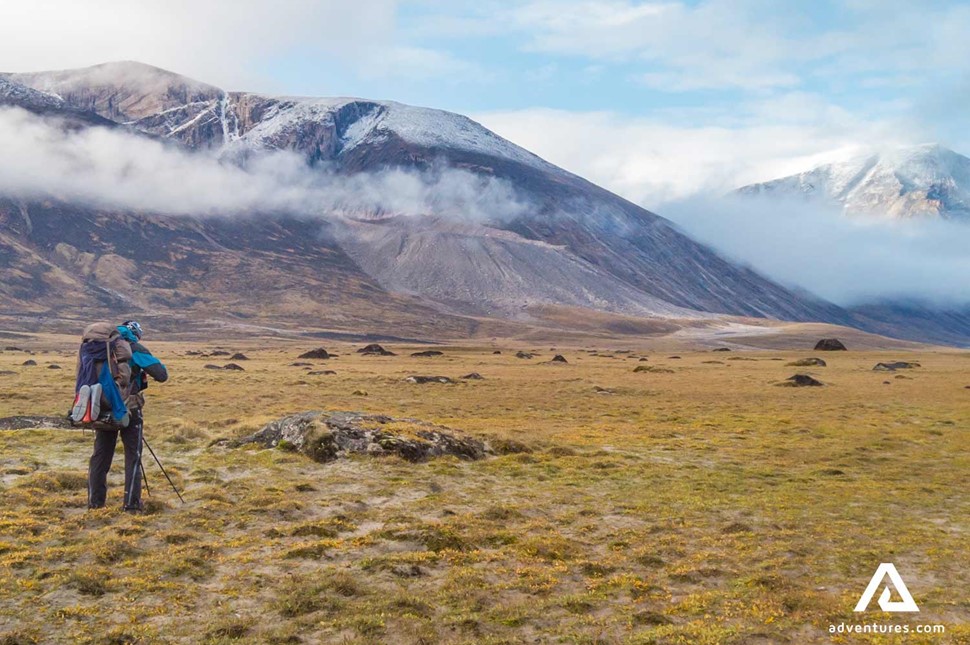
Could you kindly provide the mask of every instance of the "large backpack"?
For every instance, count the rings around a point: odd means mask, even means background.
[[[131,350],[127,341],[123,339],[115,326],[108,323],[94,323],[85,328],[78,352],[74,404],[69,414],[72,424],[84,427],[115,429],[127,427],[130,417],[125,401],[126,394],[130,386],[130,366]]]

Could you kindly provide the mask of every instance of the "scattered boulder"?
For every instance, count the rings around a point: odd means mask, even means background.
[[[352,454],[362,454],[375,456],[396,455],[410,462],[423,462],[434,457],[449,455],[468,460],[482,459],[492,451],[484,442],[453,429],[414,419],[397,419],[382,415],[368,415],[357,412],[332,412],[312,411],[285,417],[269,424],[254,434],[228,443],[234,447],[254,443],[269,448],[284,448],[299,452],[318,462],[328,462]],[[393,431],[386,428],[393,424]]]
[[[22,366],[36,366],[37,362],[36,361],[32,359],[28,359],[22,363]]]
[[[353,392],[352,395],[357,396],[368,396],[368,394],[366,390],[362,390],[358,389]]]
[[[290,364],[291,366],[302,367],[306,367],[314,365],[312,363],[302,362],[294,362]]]
[[[476,372],[472,372],[461,377],[460,378],[464,380],[484,380],[484,377],[480,374]]]
[[[550,362],[553,363],[557,363],[568,364],[568,363],[567,359],[563,356],[559,354],[557,354],[552,358]]]
[[[826,339],[822,339],[817,342],[814,348],[817,351],[847,351],[846,346],[839,340],[835,338],[828,338]]]
[[[667,357],[670,359],[681,359],[681,356],[677,355]]]
[[[787,366],[791,366],[806,367],[811,366],[824,367],[828,364],[822,359],[814,357],[799,359],[786,364]]]
[[[319,375],[334,375],[337,373],[333,370],[319,370],[315,371],[308,371],[307,374],[312,376]]]
[[[703,363],[701,364],[713,364],[722,365],[726,364],[722,361],[716,360],[706,360],[701,362]]]
[[[203,356],[203,352],[199,350],[190,350],[185,352],[186,357],[187,356]]]
[[[898,369],[912,369],[920,366],[920,363],[911,362],[897,361],[895,362],[890,362],[886,363],[882,362],[878,363],[873,367],[873,371],[894,371]]]
[[[611,395],[615,393],[614,391],[600,386],[594,386],[592,390],[598,394]]]
[[[500,355],[503,353],[499,350],[495,350],[491,353],[494,355]]]
[[[208,364],[204,365],[203,369],[216,370],[221,370],[222,368],[221,366],[212,364]]]
[[[306,352],[298,356],[299,359],[315,359],[322,360],[331,358],[331,354],[324,348],[320,347]]]
[[[356,351],[362,355],[377,356],[396,356],[396,354],[384,348],[381,345],[374,343],[372,343]]]
[[[425,350],[423,351],[415,352],[410,355],[413,357],[433,357],[440,356],[444,354],[442,351],[434,350]]]
[[[228,363],[221,369],[232,371],[245,371],[243,367],[235,363]]]
[[[646,362],[649,360],[645,357],[642,357],[638,359],[638,362]]]
[[[249,360],[249,358],[244,354],[240,352],[237,352],[230,357],[230,360],[238,361]]]
[[[55,370],[59,370],[63,368],[58,364],[48,364],[47,369]]]
[[[891,385],[891,382],[889,381],[883,381],[883,384],[886,385]]]
[[[795,374],[777,385],[791,387],[800,387],[821,386],[824,384],[808,374]]]
[[[230,356],[231,352],[223,350],[214,350],[207,355],[211,357]]]
[[[714,352],[728,352],[733,351],[729,348],[725,347],[721,347],[711,350]]]
[[[69,429],[73,428],[67,416],[14,416],[12,417],[0,418],[0,430],[42,429],[43,428]]]
[[[21,348],[14,346],[5,346],[3,351],[14,351],[18,352],[23,351]]]
[[[653,373],[674,373],[674,370],[667,368],[660,367],[647,365],[639,365],[633,369],[634,373],[648,372]]]
[[[520,359],[530,359],[534,358],[534,354],[522,351],[518,351],[515,356]]]
[[[418,376],[416,375],[407,377],[404,381],[415,384],[438,383],[447,384],[454,383],[453,379],[443,376]]]

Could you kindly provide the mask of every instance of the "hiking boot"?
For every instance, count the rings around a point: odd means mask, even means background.
[[[124,512],[131,514],[144,514],[144,506],[140,503],[137,505],[127,506],[123,507]]]
[[[100,383],[90,386],[90,405],[91,411],[90,416],[92,421],[96,421],[100,416],[102,385]]]
[[[76,424],[82,421],[88,411],[89,404],[91,399],[91,387],[83,384],[77,393],[75,403],[72,409],[71,418]]]

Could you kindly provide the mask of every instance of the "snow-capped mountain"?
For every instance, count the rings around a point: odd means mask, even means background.
[[[464,213],[431,213],[417,217],[380,209],[310,219],[305,213],[213,219],[105,209],[51,198],[46,200],[0,199],[0,254],[11,260],[0,268],[0,303],[7,309],[40,309],[81,292],[101,293],[105,304],[118,307],[118,294],[129,294],[127,306],[140,309],[218,311],[253,317],[313,315],[319,324],[374,328],[380,321],[421,320],[454,330],[489,319],[518,319],[535,315],[545,307],[577,307],[638,316],[686,318],[722,314],[847,323],[853,319],[844,310],[806,294],[793,292],[695,242],[666,220],[545,161],[460,115],[386,101],[345,98],[298,98],[231,92],[140,63],[115,63],[77,70],[0,75],[7,88],[0,102],[27,108],[42,96],[47,116],[62,118],[82,114],[115,128],[169,141],[193,154],[217,154],[229,163],[244,163],[268,150],[298,153],[310,168],[346,176],[398,168],[431,173],[442,167],[505,182],[525,209],[494,210],[471,221]]]
[[[845,162],[823,165],[803,173],[741,188],[737,192],[745,196],[803,197],[840,205],[847,214],[879,215],[893,218],[936,217],[970,220],[970,159],[935,143],[905,147],[858,157]]]

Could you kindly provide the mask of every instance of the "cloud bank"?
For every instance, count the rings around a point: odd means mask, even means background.
[[[886,300],[915,299],[942,306],[966,305],[970,300],[970,253],[970,224],[937,219],[917,220],[888,220],[883,218],[847,217],[840,210],[802,201],[731,197],[719,199],[693,198],[668,205],[663,214],[674,221],[693,237],[785,284],[803,288],[843,306]]]
[[[207,154],[185,151],[173,145],[117,129],[97,128],[66,130],[59,121],[38,117],[18,108],[0,109],[0,140],[4,145],[4,154],[0,156],[0,194],[24,198],[54,197],[110,208],[178,215],[215,216],[282,213],[321,217],[339,214],[439,215],[478,221],[513,217],[528,208],[508,182],[444,167],[424,172],[399,170],[343,175],[325,167],[310,168],[298,154],[282,151],[256,155],[242,167]]]

